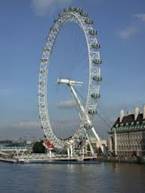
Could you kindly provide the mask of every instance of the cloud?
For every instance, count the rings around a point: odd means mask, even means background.
[[[22,129],[20,128],[25,129],[29,129],[36,128],[40,128],[40,122],[36,121],[19,121],[21,122],[14,123],[12,126],[16,128],[19,128]]]
[[[72,127],[78,125],[79,121],[79,119],[75,118],[71,118],[73,119],[69,119],[57,120],[52,120],[51,124],[53,124],[51,125],[57,128],[64,127],[62,128],[67,127],[69,127],[67,126]]]
[[[139,24],[135,19],[141,20],[140,21],[145,23],[145,13],[138,13],[133,15],[132,15],[134,19],[133,24],[127,27],[122,30],[119,31],[119,36],[123,39],[128,39],[132,37],[137,34],[137,33],[141,31],[141,27],[143,26],[139,25]]]
[[[50,8],[51,8],[53,4],[70,4],[72,0],[32,0],[32,4],[35,11],[37,15],[41,16],[46,14]]]
[[[124,29],[119,32],[119,36],[123,39],[128,39],[135,35],[138,31],[138,29],[134,26],[130,26]]]
[[[69,100],[65,101],[58,102],[60,103],[56,105],[58,106],[56,107],[61,108],[65,108],[66,109],[76,107],[76,102],[73,100]]]
[[[134,16],[144,22],[145,22],[145,13],[138,13],[140,14],[135,14]]]
[[[72,136],[76,131],[79,127],[80,123],[80,120],[78,119],[76,119],[72,117],[71,119],[60,120],[56,120],[52,121],[52,126],[53,130],[57,137],[64,138],[66,138]]]
[[[42,15],[46,13],[49,7],[53,4],[54,0],[32,0],[32,3],[35,11],[38,15]]]
[[[39,121],[31,120],[18,121],[20,120],[16,121],[10,122],[4,122],[0,124],[0,139],[16,139],[21,137],[27,139],[25,138],[31,139],[33,137],[39,138],[43,136],[43,131],[39,128],[41,128],[40,125]]]

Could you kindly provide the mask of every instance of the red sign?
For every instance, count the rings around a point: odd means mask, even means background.
[[[50,141],[46,139],[47,140],[44,140],[43,144],[46,149],[53,149],[54,147],[54,146]]]

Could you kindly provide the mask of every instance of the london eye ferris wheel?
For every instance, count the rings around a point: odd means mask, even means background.
[[[90,146],[91,146],[88,134],[91,131],[96,138],[97,141],[100,142],[100,139],[94,128],[93,123],[93,118],[97,112],[97,108],[98,100],[100,97],[100,83],[102,79],[101,74],[100,66],[101,62],[100,51],[100,45],[97,38],[97,31],[94,29],[93,22],[89,17],[88,14],[79,8],[69,8],[63,10],[58,16],[54,23],[50,29],[47,39],[46,43],[42,51],[40,66],[39,77],[38,91],[39,111],[39,115],[41,123],[45,136],[56,148],[61,149],[65,149],[66,147],[71,149],[71,154],[74,154],[76,145],[76,143],[81,142],[81,140],[85,141],[89,141]],[[55,135],[50,121],[50,117],[48,111],[49,106],[48,103],[48,82],[50,59],[57,37],[59,34],[60,30],[64,27],[66,22],[72,22],[78,25],[85,35],[85,39],[87,44],[89,72],[88,75],[88,87],[87,92],[86,103],[87,104],[83,105],[76,90],[76,85],[80,85],[83,83],[78,80],[72,80],[65,77],[60,77],[56,80],[58,84],[62,84],[69,87],[71,93],[75,101],[79,111],[80,123],[80,128],[68,139],[61,139]],[[94,148],[90,147],[92,153],[93,155],[93,149]]]

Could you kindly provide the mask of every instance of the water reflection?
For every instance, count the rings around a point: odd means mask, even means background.
[[[0,164],[0,192],[5,193],[19,193],[17,192],[26,193],[56,193],[60,192],[67,193],[113,193],[145,193],[145,166],[132,164],[133,165],[126,164],[104,163],[99,163],[94,165],[32,165],[16,165]]]

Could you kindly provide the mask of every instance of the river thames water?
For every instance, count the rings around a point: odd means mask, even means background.
[[[44,165],[40,164],[28,165],[20,165],[14,164],[0,163],[0,193],[145,193],[145,165],[127,164],[104,163],[100,163],[87,165]]]

